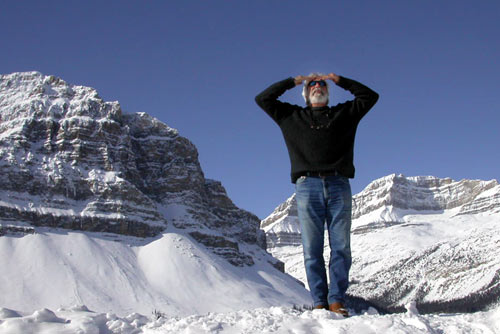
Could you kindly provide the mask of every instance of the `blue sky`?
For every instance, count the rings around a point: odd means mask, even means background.
[[[255,95],[272,83],[285,78],[315,71],[336,73],[362,82],[380,94],[380,101],[363,119],[358,129],[355,151],[356,178],[351,181],[353,193],[358,193],[372,180],[393,173],[401,173],[408,176],[431,175],[456,179],[499,179],[500,67],[500,1],[490,1],[303,1],[31,1],[0,1],[0,26],[1,30],[0,74],[36,70],[48,75],[56,75],[71,84],[93,86],[106,101],[119,101],[125,112],[146,112],[178,130],[198,147],[200,161],[206,177],[221,181],[235,204],[263,218],[295,191],[289,179],[289,158],[279,129],[254,102]],[[298,104],[304,104],[298,87],[283,94],[282,100]],[[332,87],[330,103],[342,102],[353,97],[337,87]]]

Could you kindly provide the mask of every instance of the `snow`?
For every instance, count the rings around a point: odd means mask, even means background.
[[[98,312],[112,312],[122,315],[134,312],[149,314],[155,309],[168,314],[178,316],[208,312],[225,312],[234,308],[243,309],[308,302],[308,292],[292,278],[279,272],[264,260],[250,268],[233,266],[184,234],[173,229],[159,237],[145,239],[102,233],[78,232],[59,229],[38,228],[35,234],[18,237],[0,236],[0,268],[8,268],[0,277],[0,307],[30,312],[42,308],[56,309],[76,304],[84,304]]]
[[[285,216],[277,220],[272,224],[265,227],[264,230],[267,233],[271,232],[274,233],[278,233],[282,232],[289,233],[300,233],[300,226],[297,219],[292,219],[287,216]]]
[[[407,313],[382,315],[372,308],[364,311],[346,319],[324,310],[304,310],[302,305],[309,304],[308,292],[288,276],[281,274],[265,263],[258,262],[252,267],[234,267],[193,241],[182,231],[171,228],[160,237],[145,239],[102,233],[77,232],[59,229],[38,228],[35,234],[22,236],[4,236],[0,238],[0,268],[10,268],[0,276],[0,333],[82,333],[152,333],[401,333],[500,333],[500,305],[488,311],[469,314],[436,314],[420,315],[414,304],[407,304]]]
[[[134,312],[123,318],[111,313],[94,313],[84,306],[74,306],[67,309],[61,308],[56,311],[41,309],[27,315],[22,315],[15,311],[7,309],[0,309],[0,334],[45,333],[57,334],[76,333],[83,334],[106,333],[134,334],[138,333],[151,334],[213,333],[222,334],[269,333],[318,334],[322,333],[397,334],[443,333],[448,334],[494,334],[500,332],[500,308],[484,312],[469,314],[419,315],[413,306],[404,314],[380,315],[372,309],[362,314],[345,318],[325,310],[301,311],[293,308],[281,307],[259,308],[221,313],[213,313],[199,314],[182,317],[167,317],[161,314],[146,316]]]

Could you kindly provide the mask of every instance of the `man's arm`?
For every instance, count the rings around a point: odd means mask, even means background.
[[[291,110],[297,107],[287,103],[279,101],[278,98],[286,91],[296,86],[296,79],[291,77],[273,84],[256,96],[255,100],[258,105],[274,120],[279,124],[281,121],[283,119],[290,114]]]
[[[340,76],[338,76],[338,75],[334,73],[331,73],[323,77],[323,80],[328,80],[328,79],[332,80],[335,84],[338,84],[340,80]]]
[[[339,76],[332,73],[328,75],[332,81],[333,81],[340,87],[351,92],[356,98],[352,101],[347,102],[351,103],[350,112],[352,115],[360,120],[375,104],[380,96],[376,92],[364,85],[354,80]]]

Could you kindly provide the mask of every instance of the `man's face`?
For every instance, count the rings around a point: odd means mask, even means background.
[[[309,101],[313,104],[326,104],[328,100],[328,91],[326,83],[322,80],[317,80],[315,79],[308,84],[309,94]]]

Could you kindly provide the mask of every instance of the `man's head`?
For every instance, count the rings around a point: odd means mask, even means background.
[[[328,83],[320,78],[325,75],[319,73],[313,73],[309,75],[310,80],[307,80],[304,84],[303,90],[302,94],[308,106],[323,106],[327,105],[329,100]]]

